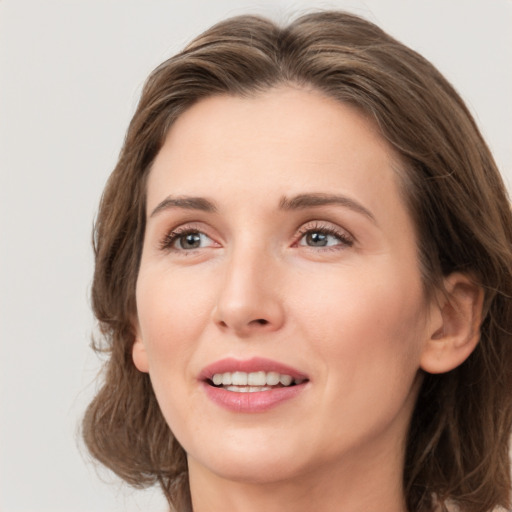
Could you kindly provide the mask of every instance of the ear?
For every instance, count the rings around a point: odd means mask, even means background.
[[[420,365],[423,370],[429,373],[445,373],[455,368],[464,362],[474,350],[480,339],[480,327],[482,320],[482,313],[484,294],[483,289],[467,276],[461,273],[453,273],[444,280],[444,290],[439,293],[437,303],[433,305],[431,317],[430,335],[423,348]]]
[[[148,359],[147,355],[146,348],[140,334],[140,330],[138,326],[137,322],[134,322],[135,336],[135,340],[132,347],[132,358],[135,366],[140,372],[147,373],[149,372],[149,368]]]

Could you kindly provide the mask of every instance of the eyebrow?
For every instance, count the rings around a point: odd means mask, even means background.
[[[321,193],[310,193],[306,194],[300,194],[290,198],[283,196],[279,203],[279,209],[284,210],[301,210],[311,208],[334,205],[339,205],[348,208],[369,218],[372,222],[377,223],[374,215],[366,208],[358,202],[346,196]],[[190,210],[197,210],[212,213],[217,213],[218,209],[214,202],[203,197],[183,196],[168,196],[155,207],[149,216],[152,217],[165,210],[174,208]]]
[[[353,199],[342,195],[338,195],[321,193],[309,193],[307,194],[300,194],[291,198],[282,197],[279,204],[279,208],[283,210],[299,210],[323,206],[338,205],[348,208],[367,217],[374,223],[377,221],[371,211],[366,208],[358,202]]]
[[[217,208],[213,202],[205,198],[201,197],[179,196],[178,197],[168,196],[154,208],[150,215],[152,217],[164,210],[176,208],[191,210],[197,210],[212,213],[217,212]]]

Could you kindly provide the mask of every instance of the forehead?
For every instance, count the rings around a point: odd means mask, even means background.
[[[251,192],[251,196],[267,199],[310,192],[334,191],[359,197],[371,208],[383,203],[383,190],[389,191],[389,205],[398,199],[397,174],[398,158],[370,119],[356,108],[327,97],[319,92],[289,87],[281,87],[247,98],[223,95],[201,100],[181,115],[171,128],[151,170],[148,185],[148,209],[153,208],[166,194],[204,196],[216,195],[221,198],[230,194]]]

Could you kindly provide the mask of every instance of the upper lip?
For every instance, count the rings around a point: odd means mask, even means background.
[[[260,371],[271,372],[275,372],[282,374],[289,375],[295,379],[308,379],[306,374],[292,367],[270,359],[258,357],[255,357],[250,359],[242,360],[234,358],[226,358],[215,362],[207,366],[200,372],[199,379],[204,381],[212,379],[213,375],[221,373],[231,372],[244,372],[248,373]]]

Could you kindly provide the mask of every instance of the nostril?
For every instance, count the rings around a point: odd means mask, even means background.
[[[265,326],[270,325],[271,321],[261,318],[252,320],[245,324],[239,326],[234,322],[230,324],[230,323],[220,319],[217,323],[223,329],[229,329],[231,326],[237,330],[241,328],[253,326],[253,327],[260,326]]]

